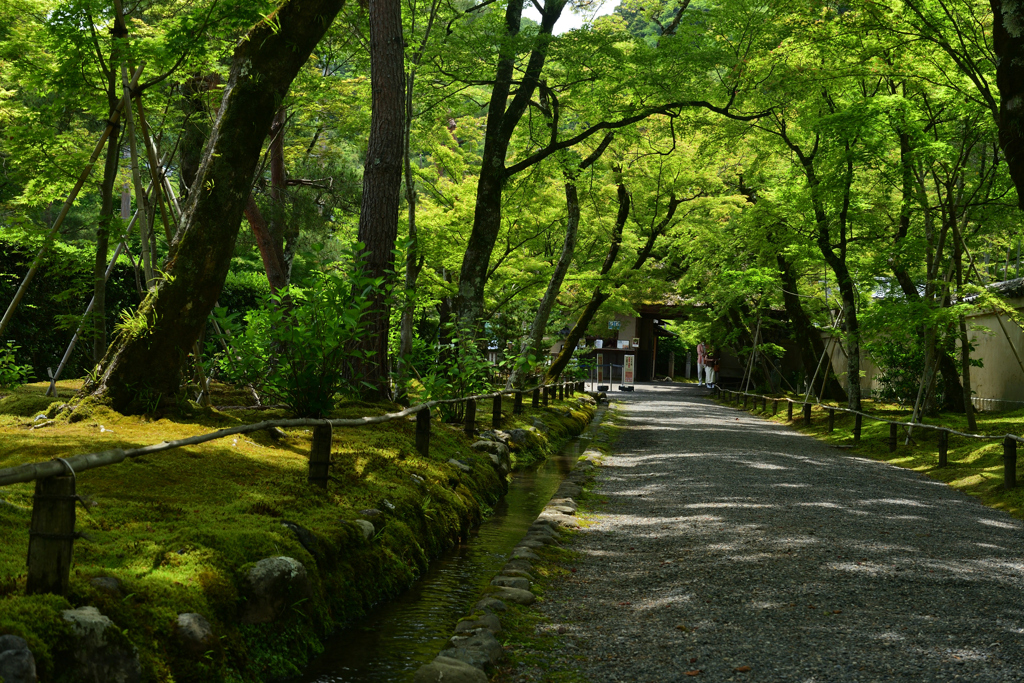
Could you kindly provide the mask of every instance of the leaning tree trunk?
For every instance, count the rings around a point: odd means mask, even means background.
[[[287,0],[276,13],[254,27],[235,50],[228,84],[171,249],[165,277],[151,292],[107,352],[96,379],[89,381],[82,390],[122,411],[142,411],[179,392],[183,363],[205,326],[207,317],[219,297],[228,269],[252,180],[271,121],[292,81],[343,5],[343,0]]]
[[[571,179],[567,179],[565,186],[567,213],[566,232],[561,253],[550,281],[536,313],[528,338],[523,342],[520,352],[520,358],[513,370],[508,381],[508,389],[517,386],[522,380],[522,376],[531,364],[531,359],[540,353],[544,333],[552,309],[560,291],[562,283],[572,261],[577,240],[580,211],[577,187]]]
[[[359,240],[364,245],[368,276],[392,280],[403,165],[405,94],[404,49],[400,0],[370,0],[369,7],[372,106],[371,111],[371,127],[363,179],[363,192],[358,234]],[[374,292],[371,308],[365,313],[363,329],[366,336],[362,345],[371,354],[363,364],[361,380],[373,387],[369,392],[372,398],[383,399],[389,397],[388,354],[390,308],[383,286]]]

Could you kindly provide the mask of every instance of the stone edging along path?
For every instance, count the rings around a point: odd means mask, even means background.
[[[474,606],[472,615],[458,623],[445,648],[433,661],[420,667],[415,674],[413,683],[487,683],[490,679],[485,672],[500,661],[504,650],[495,636],[502,631],[500,614],[507,610],[507,602],[530,606],[537,600],[530,588],[534,581],[532,562],[542,560],[533,550],[548,545],[559,545],[560,530],[578,528],[576,499],[582,494],[583,486],[594,479],[601,453],[591,447],[580,456],[553,496],[533,523],[522,541],[514,548],[510,559],[501,571],[491,582],[491,587]],[[592,435],[600,424],[606,408],[599,408],[587,432]]]

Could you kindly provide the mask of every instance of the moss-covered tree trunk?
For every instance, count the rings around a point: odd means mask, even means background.
[[[150,293],[137,312],[133,322],[125,326],[107,352],[96,379],[87,383],[83,390],[120,411],[140,411],[178,393],[183,362],[205,326],[208,315],[221,292],[265,136],[290,84],[342,6],[344,0],[288,0],[273,14],[252,29],[236,48],[227,86],[177,232],[171,246],[166,278]]]
[[[997,57],[996,80],[1000,95],[998,120],[999,140],[1012,179],[1018,191],[1018,204],[1024,209],[1024,69],[1021,64],[1024,59],[1024,6],[1016,0],[990,0],[994,18],[992,31],[994,51]]]
[[[364,244],[369,275],[389,280],[393,278],[395,248],[405,141],[404,119],[405,99],[404,44],[401,19],[401,4],[399,0],[369,0],[372,109],[371,114],[371,127],[363,179],[363,192],[358,232],[359,240]],[[389,397],[388,356],[390,309],[384,290],[380,290],[374,296],[372,306],[364,318],[366,337],[364,348],[370,353],[363,365],[362,380],[373,387],[367,392],[377,399]]]

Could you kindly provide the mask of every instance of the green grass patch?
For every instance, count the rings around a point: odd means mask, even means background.
[[[86,536],[76,542],[69,597],[23,595],[33,484],[21,484],[0,488],[0,630],[26,637],[38,661],[42,680],[53,680],[67,650],[61,610],[91,604],[111,619],[140,652],[144,681],[257,681],[289,675],[321,649],[322,639],[335,629],[360,617],[368,607],[401,591],[426,570],[429,560],[454,544],[489,512],[504,488],[487,455],[471,450],[462,426],[434,422],[429,459],[415,451],[415,420],[401,420],[368,427],[334,429],[331,481],[325,491],[306,484],[311,429],[288,429],[280,440],[263,431],[148,456],[79,474],[76,489],[86,502],[78,508],[77,530]],[[124,416],[95,404],[77,420],[34,421],[19,415],[0,415],[0,468],[112,448],[132,448],[284,415],[272,410],[189,411],[190,415]],[[256,560],[283,555],[300,560],[309,574],[313,597],[271,624],[240,626],[245,572]],[[588,423],[594,407],[568,400],[504,419],[505,430],[541,420],[550,428],[537,450],[550,452]],[[220,645],[198,658],[180,650],[173,635],[176,616],[184,612],[199,612],[210,621]],[[347,402],[331,417],[354,417],[395,411],[398,405]],[[354,523],[368,507],[386,512],[373,537],[367,541]],[[45,383],[20,388],[4,400],[19,401],[42,394]],[[115,594],[90,582],[97,577],[114,577],[121,585]],[[216,405],[230,405],[246,397],[238,392],[213,398]],[[451,457],[471,464],[471,473],[447,464]],[[72,390],[62,381],[62,399]],[[539,456],[522,452],[522,461]]]
[[[897,450],[893,453],[888,450],[889,424],[863,418],[860,444],[853,445],[854,416],[836,411],[834,431],[829,434],[827,410],[813,407],[811,426],[804,425],[799,405],[794,406],[794,421],[787,422],[785,404],[780,402],[778,415],[773,417],[771,400],[764,412],[758,400],[756,407],[748,403],[748,412],[778,422],[791,424],[794,428],[855,455],[867,457],[916,471],[947,484],[974,497],[987,506],[1001,510],[1024,520],[1024,488],[1005,490],[1001,440],[984,441],[949,435],[947,467],[938,467],[938,431],[914,428],[909,445],[905,445],[906,431],[900,427]],[[1024,409],[1015,411],[994,413],[977,412],[977,433],[998,436],[1007,434],[1024,435]],[[864,400],[863,412],[885,419],[907,421],[911,420],[911,411],[894,405]],[[925,424],[942,426],[970,434],[965,414],[941,413],[919,420]],[[1018,481],[1022,478],[1018,468]]]

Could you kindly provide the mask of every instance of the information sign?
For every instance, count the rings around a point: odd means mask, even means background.
[[[635,355],[625,355],[624,358],[623,381],[624,384],[634,384]]]

